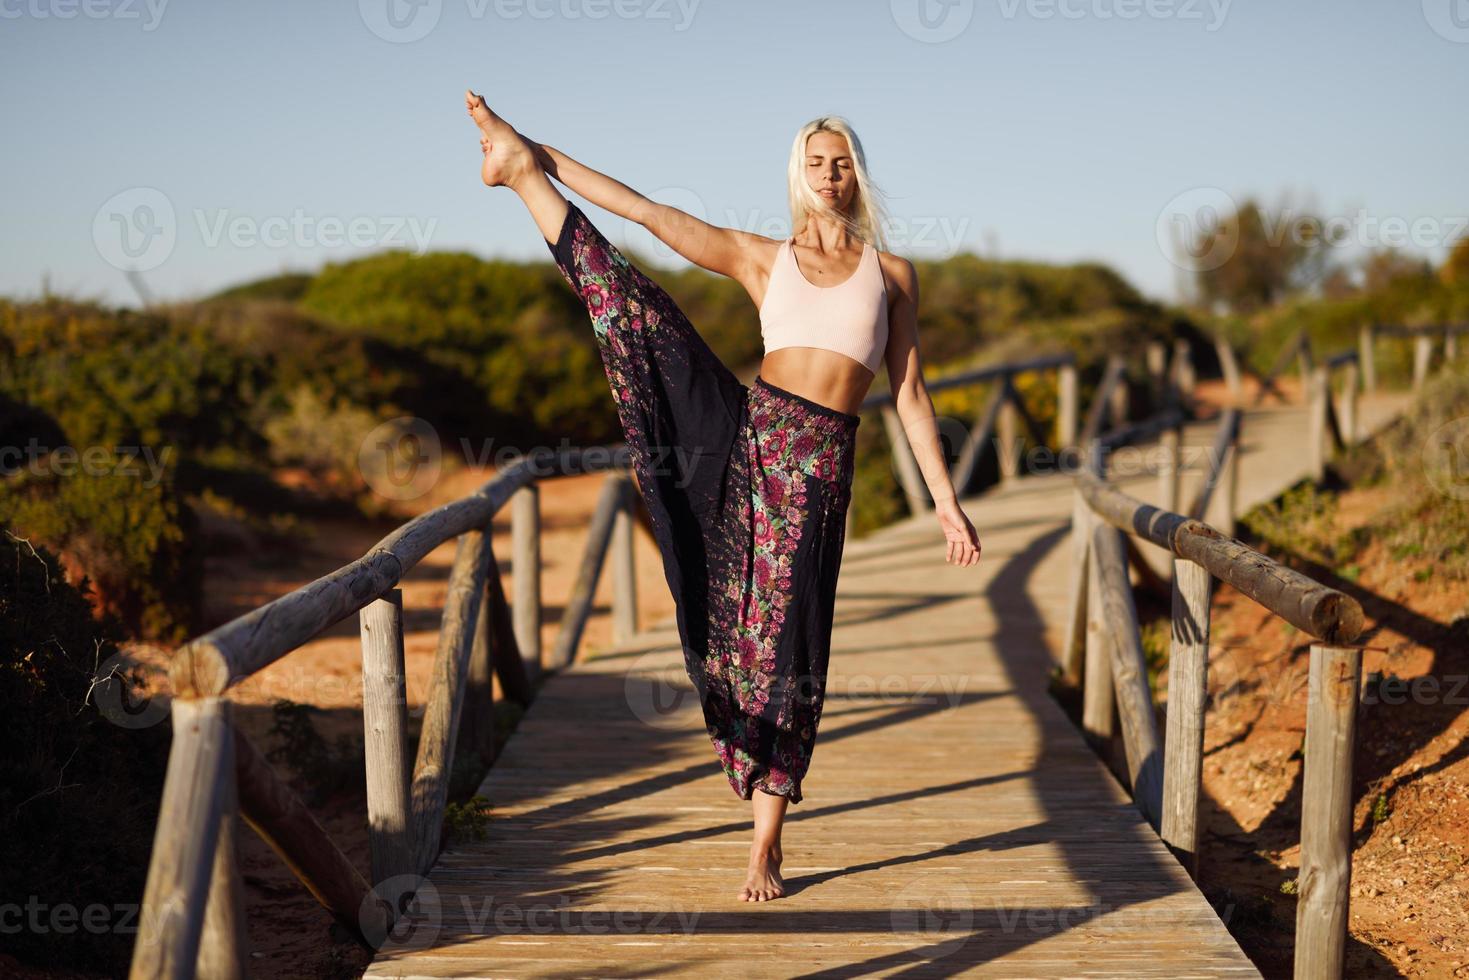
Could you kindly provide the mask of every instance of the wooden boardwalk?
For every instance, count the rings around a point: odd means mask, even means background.
[[[931,516],[903,522],[847,546],[838,598],[829,693],[803,802],[790,808],[784,838],[787,898],[769,903],[739,902],[751,827],[749,805],[736,799],[715,761],[671,622],[554,677],[543,688],[480,790],[494,805],[487,839],[444,852],[401,939],[383,947],[368,977],[602,977],[696,975],[703,977],[1018,976],[1214,977],[1258,975],[1215,913],[1049,695],[1046,678],[1062,639],[1069,575],[1070,482],[1062,477],[1032,477],[965,503],[985,543],[978,568],[951,568]],[[1305,414],[1293,408],[1249,412],[1242,445],[1241,505],[1266,499],[1304,474]],[[1362,404],[1369,427],[1398,405],[1374,398]],[[1206,446],[1212,432],[1204,424],[1188,429],[1186,445]],[[1118,482],[1148,499],[1153,477]]]

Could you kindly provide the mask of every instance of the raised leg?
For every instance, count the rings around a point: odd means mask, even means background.
[[[480,131],[483,157],[482,178],[487,186],[508,186],[522,199],[548,244],[554,243],[563,225],[570,203],[557,189],[536,159],[529,145],[511,125],[490,110],[482,96],[466,91],[467,111]]]

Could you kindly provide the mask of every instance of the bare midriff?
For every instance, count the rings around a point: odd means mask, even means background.
[[[766,354],[762,359],[759,375],[771,384],[838,411],[856,415],[876,376],[860,362],[843,354],[813,347],[785,347]]]

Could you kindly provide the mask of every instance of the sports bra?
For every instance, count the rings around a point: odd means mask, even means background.
[[[801,346],[828,350],[854,358],[875,374],[884,357],[889,331],[886,285],[876,250],[867,242],[857,269],[849,278],[835,286],[823,287],[810,283],[799,269],[789,237],[780,244],[759,313],[765,353],[788,347]]]

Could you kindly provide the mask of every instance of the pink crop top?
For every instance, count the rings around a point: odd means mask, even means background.
[[[854,358],[875,374],[885,355],[889,329],[886,287],[877,251],[867,242],[856,271],[846,280],[832,287],[814,286],[800,270],[793,251],[791,238],[784,240],[779,248],[759,313],[765,352],[796,346],[825,349]]]

